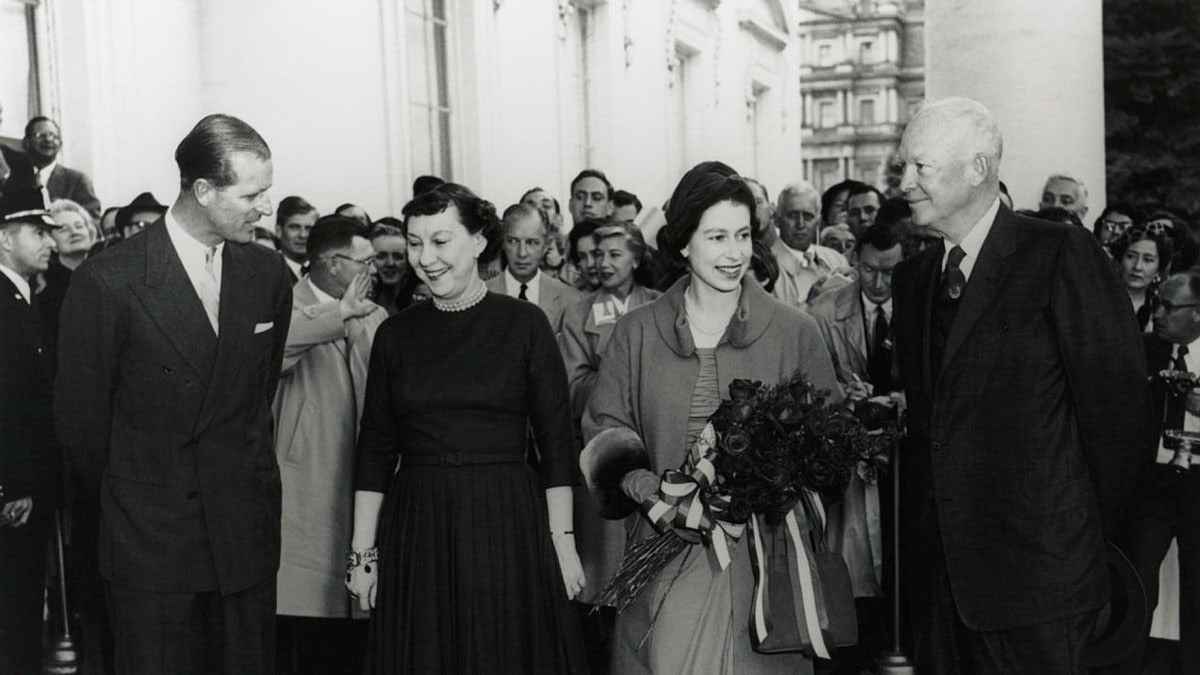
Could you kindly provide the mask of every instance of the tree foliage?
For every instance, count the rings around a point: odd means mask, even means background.
[[[1195,0],[1104,0],[1104,40],[1107,174],[1108,202],[1131,202],[1146,207],[1167,207],[1193,218],[1200,214],[1200,3]]]

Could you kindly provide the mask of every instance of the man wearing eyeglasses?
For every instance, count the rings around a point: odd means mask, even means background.
[[[352,498],[351,479],[355,440],[363,400],[368,360],[375,331],[387,316],[386,310],[366,298],[373,279],[375,251],[356,220],[331,214],[318,220],[306,239],[310,270],[293,288],[293,308],[275,405],[277,428],[275,447],[281,469],[283,514],[281,558],[278,580],[278,663],[281,673],[359,672],[365,631],[365,614],[353,607],[343,585],[344,553],[351,534]]]
[[[8,189],[45,187],[51,200],[63,198],[74,201],[82,206],[98,220],[101,214],[101,204],[96,195],[90,178],[82,172],[62,165],[57,161],[62,145],[61,132],[56,122],[46,117],[39,116],[31,119],[26,125],[23,145],[29,169],[22,171],[22,175],[10,176]]]
[[[1190,459],[1176,440],[1163,437],[1166,429],[1200,432],[1200,397],[1193,393],[1182,400],[1170,396],[1160,371],[1173,370],[1200,373],[1200,272],[1188,271],[1170,277],[1160,285],[1158,305],[1152,316],[1153,332],[1144,335],[1148,375],[1154,384],[1156,453],[1152,465],[1147,458],[1123,547],[1140,575],[1151,613],[1159,600],[1159,569],[1173,538],[1178,542],[1180,587],[1179,602],[1181,672],[1191,673],[1200,672],[1200,559],[1197,552],[1200,541],[1200,479],[1200,459]],[[1142,635],[1136,647],[1122,663],[1119,673],[1142,673],[1146,635]]]

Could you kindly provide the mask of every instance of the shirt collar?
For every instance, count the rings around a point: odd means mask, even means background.
[[[200,262],[204,260],[207,252],[211,247],[204,244],[190,234],[182,227],[174,216],[172,210],[168,209],[164,216],[165,225],[169,237],[177,253],[182,257],[186,256],[192,259],[199,257]],[[215,246],[215,256],[219,258],[223,253],[224,239]]]
[[[514,297],[518,297],[520,286],[522,282],[516,280],[509,269],[505,267],[504,274],[507,295]],[[532,300],[533,296],[531,295],[540,282],[540,276],[541,272],[539,268],[532,278],[525,283],[527,288],[527,296]]]
[[[31,304],[31,290],[29,282],[15,271],[0,263],[0,271],[12,281],[25,300],[27,304]]]
[[[43,186],[47,185],[50,176],[53,172],[57,165],[57,158],[45,166],[39,169],[35,167],[35,173],[38,178],[38,183]]]
[[[313,291],[319,303],[330,302],[336,302],[339,300],[324,291],[312,280],[311,276],[306,276],[304,280]]]
[[[987,236],[994,222],[1000,207],[1000,201],[998,195],[984,214],[971,228],[958,246],[962,249],[965,255],[959,266],[965,278],[969,278],[974,265],[977,260]],[[952,246],[948,246],[943,256],[942,267],[944,271]]]
[[[868,320],[874,318],[875,307],[878,305],[869,299],[865,294],[860,292],[863,307],[865,308]],[[890,320],[892,313],[892,299],[890,298],[882,304],[885,316]]]
[[[304,276],[302,273],[303,265],[293,260],[286,255],[280,253],[289,268],[298,279]]]

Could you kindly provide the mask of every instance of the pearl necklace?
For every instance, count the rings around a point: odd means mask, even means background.
[[[459,312],[464,311],[478,304],[487,295],[487,289],[485,284],[477,278],[473,280],[474,287],[467,290],[456,300],[448,301],[435,297],[431,299],[436,309],[446,312]]]
[[[712,324],[705,325],[697,320],[697,313],[693,311],[690,299],[685,290],[684,297],[685,313],[690,327],[700,333],[707,335],[719,335],[724,333],[733,315],[737,310],[738,304],[735,303],[729,312]]]

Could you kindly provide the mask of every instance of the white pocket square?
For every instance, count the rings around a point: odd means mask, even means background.
[[[274,324],[273,322],[266,322],[264,323],[258,323],[255,325],[254,332],[255,335],[260,334],[272,329]]]

